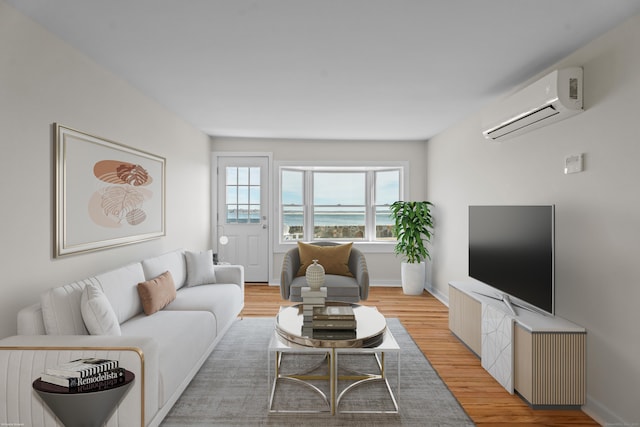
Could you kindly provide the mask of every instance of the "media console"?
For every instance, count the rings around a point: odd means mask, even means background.
[[[514,322],[511,346],[513,350],[513,387],[518,394],[533,407],[560,406],[566,407],[579,406],[585,404],[586,390],[586,330],[579,326],[562,318],[516,307],[513,314],[501,300],[486,295],[497,294],[494,289],[480,282],[471,279],[467,281],[449,283],[449,326],[451,331],[469,348],[482,359],[482,322],[483,305],[490,305],[494,308],[501,311]]]

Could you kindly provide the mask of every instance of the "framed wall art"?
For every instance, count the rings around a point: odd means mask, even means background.
[[[55,257],[109,248],[157,238],[165,235],[165,159],[161,157],[55,123],[54,127],[56,152],[56,220]]]

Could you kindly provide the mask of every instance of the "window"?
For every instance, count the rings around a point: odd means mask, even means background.
[[[375,176],[375,220],[376,240],[395,240],[392,231],[394,222],[391,217],[390,205],[394,202],[402,199],[400,196],[400,180],[401,176],[399,168],[394,170],[390,170],[376,171]]]
[[[390,204],[401,199],[404,170],[404,166],[360,166],[356,167],[308,166],[281,166],[280,171],[280,241],[342,240],[372,242],[395,240],[392,234],[392,221],[389,208]]]
[[[226,223],[259,223],[261,214],[260,209],[260,167],[226,167]]]
[[[280,205],[281,210],[282,238],[284,240],[295,240],[302,239],[304,235],[304,172],[296,170],[282,170],[281,181],[281,192],[282,196]]]

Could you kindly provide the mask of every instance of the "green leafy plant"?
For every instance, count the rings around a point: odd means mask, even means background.
[[[431,257],[425,243],[430,241],[433,231],[433,224],[430,207],[434,205],[427,201],[396,201],[390,207],[392,220],[394,218],[394,235],[397,239],[397,243],[394,249],[395,255],[403,255],[408,263],[419,263]]]

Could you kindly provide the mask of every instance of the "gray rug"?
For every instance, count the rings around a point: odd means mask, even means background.
[[[333,416],[329,413],[312,414],[268,413],[269,396],[271,388],[268,382],[268,362],[267,347],[274,325],[273,318],[246,318],[236,322],[224,337],[162,423],[162,427],[181,426],[359,426],[367,427],[382,426],[475,426],[411,338],[398,319],[387,319],[388,326],[393,333],[401,349],[400,389],[397,397],[400,410],[398,414],[338,414]],[[340,409],[370,404],[386,409],[392,409],[382,381],[355,388],[341,405]],[[275,409],[292,402],[299,406],[321,407],[322,403],[308,388],[289,381],[279,383],[274,401]],[[308,359],[296,357],[289,360],[283,359],[283,368],[295,371],[301,367],[285,363],[312,364],[319,361],[316,355]],[[397,372],[394,364],[392,369],[386,369],[389,381],[394,388]],[[353,361],[358,367],[362,367],[364,361]],[[346,362],[346,367],[351,361],[340,359],[340,364]]]

